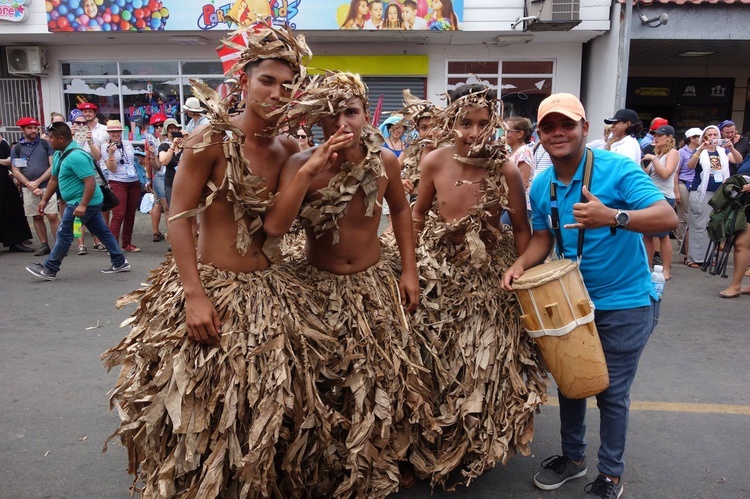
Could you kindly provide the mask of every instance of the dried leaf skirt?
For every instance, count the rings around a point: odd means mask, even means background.
[[[448,237],[428,237],[436,234],[428,224],[417,256],[423,292],[421,306],[412,319],[412,328],[421,343],[426,363],[432,372],[433,394],[432,412],[439,428],[424,427],[410,457],[419,475],[429,477],[433,486],[438,484],[451,489],[460,483],[467,484],[497,463],[504,463],[517,452],[528,455],[533,434],[533,417],[536,410],[546,399],[546,375],[539,365],[533,343],[523,329],[519,304],[514,294],[504,292],[501,287],[502,275],[516,257],[512,234],[506,233],[490,247],[485,248],[477,237],[467,239],[471,243],[453,244]],[[448,475],[457,468],[461,470],[461,477]],[[447,487],[446,481],[457,482]]]
[[[303,264],[299,270],[305,274],[304,281],[315,289],[323,308],[322,318],[339,349],[326,367],[323,398],[332,409],[338,422],[333,429],[331,459],[341,463],[344,473],[331,497],[380,498],[397,491],[399,486],[398,461],[405,460],[410,444],[417,436],[422,420],[429,420],[429,373],[422,365],[419,349],[412,337],[400,302],[397,278],[389,266],[381,261],[365,271],[349,275],[332,274]]]
[[[187,338],[183,291],[173,259],[151,272],[150,285],[118,300],[118,307],[137,300],[130,333],[119,345],[102,354],[108,368],[122,365],[118,380],[110,395],[110,405],[117,408],[123,423],[110,438],[119,437],[128,452],[129,472],[135,476],[134,488],[146,498],[283,497],[329,496],[336,464],[329,458],[332,415],[319,395],[316,378],[326,371],[337,346],[323,332],[316,305],[309,299],[309,290],[280,265],[254,273],[234,273],[199,264],[199,272],[207,293],[219,313],[223,334],[219,346],[201,345]]]

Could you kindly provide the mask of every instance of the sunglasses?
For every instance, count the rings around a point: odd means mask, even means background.
[[[296,137],[298,138],[296,139],[306,139],[307,137],[307,135],[302,135],[298,134]]]
[[[76,125],[87,125],[87,122],[85,121],[74,121],[73,124]]]
[[[162,123],[158,124],[156,124],[155,123],[154,128],[163,128],[164,124]]]
[[[58,127],[58,122],[53,122],[45,128],[47,133],[53,132],[57,133],[61,133],[60,129]]]

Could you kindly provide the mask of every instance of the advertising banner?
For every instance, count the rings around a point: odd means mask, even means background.
[[[387,0],[377,1],[357,0],[46,0],[48,31],[55,32],[84,31],[142,31],[157,30],[178,31],[233,30],[238,24],[251,24],[258,16],[271,19],[274,25],[288,25],[294,30],[335,30],[339,29],[362,30],[460,30],[463,17],[463,0]],[[1,6],[9,0],[0,0]]]
[[[31,2],[31,0],[0,0],[0,21],[20,22],[25,20],[28,15],[28,11],[27,7]]]

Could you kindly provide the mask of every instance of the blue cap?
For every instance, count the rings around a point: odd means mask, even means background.
[[[724,127],[729,126],[736,126],[734,122],[730,120],[725,120],[718,125],[719,130],[722,130]]]
[[[69,117],[69,121],[72,123],[78,118],[83,116],[83,114],[80,110],[76,109],[74,109],[70,111]]]

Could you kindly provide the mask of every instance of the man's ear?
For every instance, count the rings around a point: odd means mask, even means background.
[[[583,128],[583,135],[585,138],[588,134],[589,126],[589,122],[585,120],[584,119]]]

